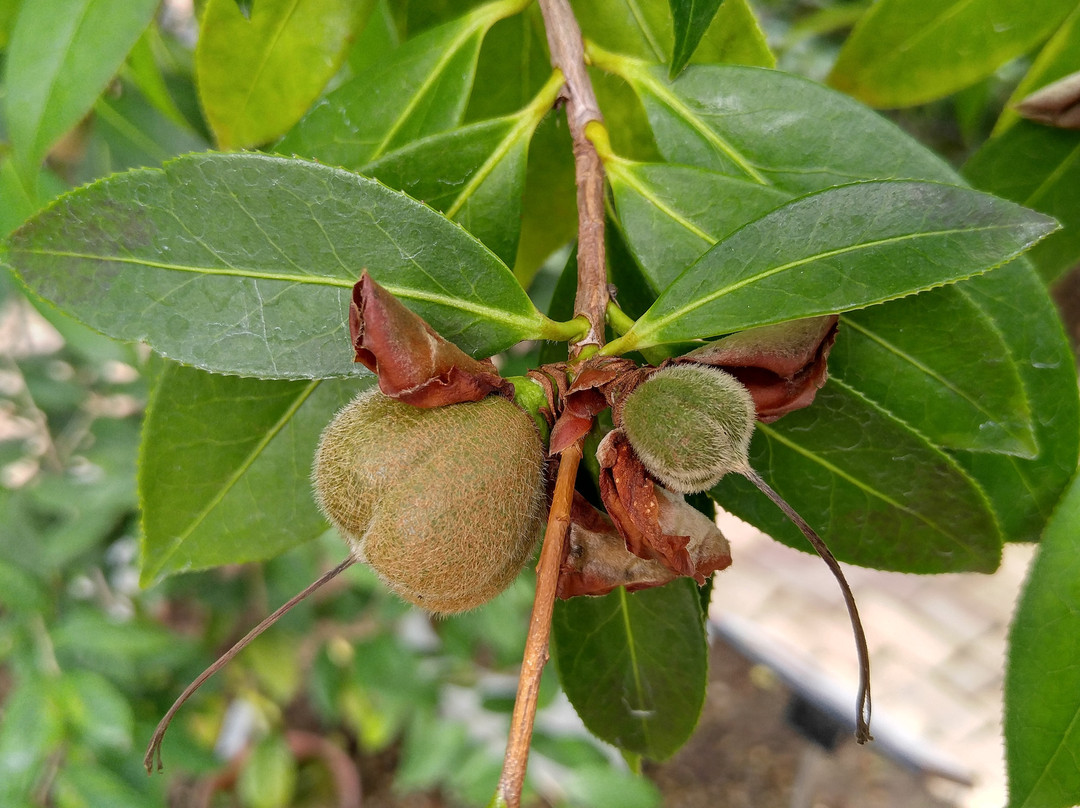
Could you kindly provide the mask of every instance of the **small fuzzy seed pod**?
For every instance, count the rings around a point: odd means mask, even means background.
[[[313,477],[317,503],[350,545],[353,555],[369,564],[390,588],[406,600],[433,612],[450,613],[469,610],[493,598],[510,584],[530,555],[538,535],[545,484],[543,448],[531,417],[500,395],[472,402],[427,409],[404,404],[373,390],[359,394],[324,430],[315,459]]]
[[[658,370],[628,395],[621,408],[621,421],[628,440],[649,473],[668,489],[681,493],[693,493],[712,488],[726,473],[748,468],[747,454],[755,422],[755,406],[747,389],[730,374],[712,367],[693,364],[677,364]]]

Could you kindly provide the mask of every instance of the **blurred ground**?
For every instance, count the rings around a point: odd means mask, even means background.
[[[880,744],[858,747],[853,740],[844,740],[833,757],[810,767],[819,774],[820,790],[806,808],[941,806],[998,808],[1006,801],[1001,726],[1003,666],[1007,627],[1034,547],[1009,544],[1001,569],[994,575],[915,576],[846,567],[865,625],[871,654],[875,722],[903,730],[944,763],[968,770],[975,782],[968,788],[933,777],[924,781],[885,759]],[[787,806],[808,743],[786,725],[784,715],[789,691],[775,678],[718,642],[713,653],[708,698],[699,731],[684,750],[654,773],[672,808]],[[714,620],[734,615],[751,620],[761,632],[797,656],[802,655],[831,678],[847,686],[853,713],[857,674],[854,644],[842,598],[831,576],[818,558],[779,545],[733,517],[723,516],[720,524],[732,542],[734,566],[717,577],[710,613]]]

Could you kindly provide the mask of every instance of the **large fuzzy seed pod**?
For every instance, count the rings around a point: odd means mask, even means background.
[[[621,407],[621,424],[631,445],[649,473],[668,489],[681,493],[693,493],[712,488],[726,473],[748,468],[747,454],[755,423],[755,406],[747,389],[728,373],[705,365],[679,364],[658,370],[628,395]]]
[[[324,513],[349,543],[354,556],[368,563],[391,589],[410,602],[436,613],[465,611],[486,602],[506,588],[527,561],[537,538],[545,489],[543,448],[531,417],[502,396],[428,409],[404,404],[373,390],[361,394],[337,414],[323,433],[315,460],[313,476],[317,501]]]

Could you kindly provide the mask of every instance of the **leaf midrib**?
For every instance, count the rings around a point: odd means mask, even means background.
[[[279,19],[272,37],[267,43],[263,50],[262,57],[258,66],[252,75],[240,108],[241,115],[247,110],[256,86],[257,86],[273,51],[300,4],[301,0],[292,0],[292,4],[287,13]]]
[[[679,97],[660,82],[648,70],[637,64],[623,76],[633,82],[635,78],[647,87],[655,96],[678,116],[690,124],[695,131],[733,161],[746,175],[759,184],[769,186],[769,180],[756,170],[751,162],[715,131],[701,120]]]
[[[862,250],[910,240],[961,234],[1013,229],[1014,225],[1008,224],[1000,224],[910,233],[848,245],[844,247],[817,253],[777,266],[716,290],[651,322],[647,320],[647,312],[637,323],[645,322],[647,327],[637,333],[638,345],[644,345],[643,336],[658,331],[672,321],[681,317],[728,294],[782,272],[802,266],[815,261],[852,253]],[[678,278],[672,285],[678,284]]]
[[[989,420],[1000,424],[996,416],[988,411],[976,398],[957,386],[948,379],[909,353],[901,349],[875,332],[853,321],[849,318],[841,316],[841,320],[844,326],[860,333],[902,361],[908,364],[935,381],[979,412]],[[1020,443],[1025,443],[1025,435],[1019,434],[1013,429],[1001,423],[1004,431]]]
[[[135,265],[207,276],[227,276],[349,289],[355,285],[355,281],[321,276],[303,276],[252,270],[240,267],[230,268],[201,267],[167,263],[138,258],[97,255],[67,251],[36,249],[28,252],[34,255]],[[540,316],[524,316],[501,309],[497,309],[475,303],[450,295],[442,295],[402,286],[380,283],[387,291],[397,297],[422,301],[472,313],[487,319],[514,325],[534,333],[541,321]]]
[[[975,547],[965,542],[958,536],[950,532],[943,526],[932,521],[923,514],[906,506],[844,471],[815,452],[786,437],[768,425],[758,423],[757,429],[767,435],[770,439],[775,440],[808,460],[821,466],[832,474],[887,505],[913,517],[938,533],[952,540],[957,546],[966,549],[974,558],[979,555]],[[859,397],[858,392],[838,379],[833,377],[829,383]]]
[[[487,17],[478,14],[475,19],[471,20],[464,27],[461,34],[453,39],[436,62],[428,76],[421,82],[401,113],[391,124],[386,133],[366,161],[374,161],[385,153],[389,145],[416,108],[420,101],[435,83],[442,78],[442,74],[446,64],[454,59],[467,41],[487,26]]]

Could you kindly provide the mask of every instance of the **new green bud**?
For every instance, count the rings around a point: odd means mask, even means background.
[[[755,406],[749,391],[730,374],[712,367],[693,364],[677,364],[657,371],[628,395],[621,408],[621,424],[631,445],[647,470],[667,489],[681,493],[693,493],[712,488],[727,472],[748,469],[748,450],[755,423]]]
[[[358,395],[325,429],[316,455],[313,476],[316,498],[322,510],[350,545],[353,555],[369,564],[392,590],[407,600],[433,612],[448,613],[469,610],[493,598],[510,584],[530,555],[538,535],[545,490],[544,453],[536,428],[528,414],[501,396],[490,396],[480,401],[433,408],[420,408],[404,404],[373,390]]]

